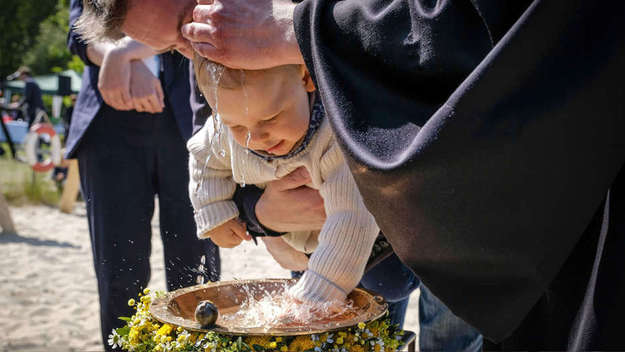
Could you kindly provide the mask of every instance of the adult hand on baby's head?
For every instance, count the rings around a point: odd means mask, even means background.
[[[295,36],[293,25],[293,12],[295,4],[287,0],[198,0],[198,4],[194,10],[192,23],[185,24],[182,28],[182,35],[192,43],[193,48],[201,55],[211,60],[232,68],[253,69],[262,69],[287,64],[304,64]]]
[[[240,222],[235,219],[232,219],[225,223],[208,232],[208,236],[217,246],[225,248],[232,248],[237,246],[244,240],[251,241],[251,236],[246,231],[245,224]]]
[[[257,203],[255,209],[257,219],[265,226],[275,231],[286,232],[321,229],[325,221],[326,216],[324,207],[323,200],[318,191],[306,186],[311,180],[309,173],[304,167],[300,167],[288,175],[278,180],[269,183]]]

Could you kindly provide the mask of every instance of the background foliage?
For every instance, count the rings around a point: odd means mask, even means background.
[[[72,68],[81,74],[83,67],[82,62],[76,57],[72,56],[66,47],[66,39],[68,28],[69,6],[69,0],[1,0],[0,5],[0,27],[3,31],[0,35],[0,79],[5,77],[16,70],[21,65],[29,65],[35,75],[47,74]]]

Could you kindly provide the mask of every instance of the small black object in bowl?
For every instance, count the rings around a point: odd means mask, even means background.
[[[218,310],[216,306],[211,301],[207,300],[202,300],[204,301],[200,301],[196,307],[195,314],[195,318],[198,323],[204,328],[211,327],[216,321],[218,317]]]

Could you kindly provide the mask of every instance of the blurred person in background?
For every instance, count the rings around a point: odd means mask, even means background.
[[[32,77],[31,69],[25,66],[21,66],[16,72],[7,77],[7,80],[11,80],[18,79],[24,82],[24,96],[18,101],[13,102],[11,105],[12,108],[24,108],[26,114],[26,118],[28,122],[28,128],[32,125],[37,115],[38,111],[45,110],[42,98],[42,93],[40,87]]]

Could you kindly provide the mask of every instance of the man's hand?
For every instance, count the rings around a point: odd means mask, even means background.
[[[194,10],[193,17],[194,22],[186,24],[182,27],[182,35],[192,43],[193,48],[201,55],[211,60],[232,68],[253,69],[262,69],[287,64],[304,64],[296,39],[293,26],[293,12],[296,5],[289,0],[197,0],[198,4]]]
[[[130,93],[134,109],[140,112],[157,113],[162,112],[164,107],[164,94],[159,79],[153,75],[143,61],[133,60],[131,64]]]
[[[217,246],[225,248],[232,248],[237,246],[244,240],[248,241],[252,239],[250,235],[246,231],[245,224],[233,219],[208,232],[208,236]]]
[[[309,259],[304,253],[299,251],[292,247],[280,237],[261,237],[268,251],[271,255],[280,265],[284,269],[296,271],[302,271],[307,269]]]
[[[100,68],[98,84],[98,88],[104,101],[113,108],[119,110],[130,110],[134,108],[130,93],[131,61],[127,56],[124,48],[116,47],[111,47],[104,55]]]
[[[323,200],[318,191],[304,185],[311,181],[309,173],[304,167],[300,167],[287,176],[268,184],[263,194],[256,204],[255,210],[257,218],[263,225],[275,231],[283,232],[309,230],[321,229],[325,221],[326,216],[324,207]]]

